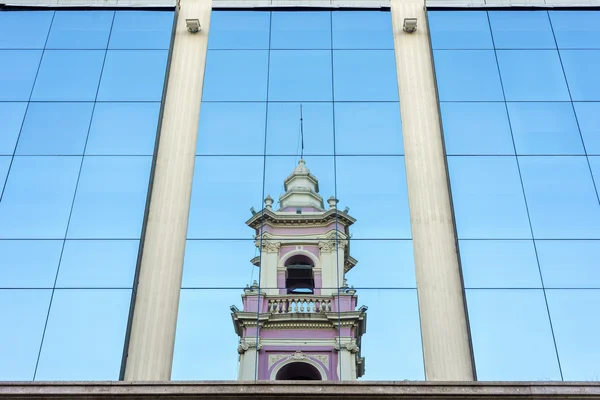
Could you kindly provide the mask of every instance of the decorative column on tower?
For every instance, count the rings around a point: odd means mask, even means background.
[[[302,159],[284,182],[285,193],[280,196],[278,210],[273,210],[273,198],[266,196],[264,209],[256,213],[245,223],[256,231],[256,245],[262,253],[250,261],[260,268],[260,288],[256,282],[244,290],[242,311],[232,308],[232,316],[236,332],[240,338],[238,349],[240,356],[238,380],[354,380],[363,375],[365,363],[360,351],[361,337],[366,331],[366,306],[356,309],[358,297],[355,290],[346,284],[345,274],[358,263],[349,254],[349,226],[356,222],[348,213],[337,209],[338,200],[332,197],[328,199],[329,209],[325,210],[316,177],[312,175]]]

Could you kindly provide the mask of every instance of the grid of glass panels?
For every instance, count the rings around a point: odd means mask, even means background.
[[[600,376],[600,312],[600,209],[598,185],[600,181],[600,79],[597,71],[600,64],[600,12],[596,11],[429,11],[429,17],[446,149],[478,380],[598,380]]]
[[[230,304],[242,309],[241,298],[243,286],[259,279],[259,270],[249,262],[260,253],[254,244],[254,230],[244,224],[251,217],[250,206],[259,213],[268,194],[275,200],[274,210],[278,209],[284,181],[298,163],[302,149],[300,130],[300,106],[303,114],[304,154],[306,165],[319,181],[320,193],[325,200],[332,195],[339,199],[338,208],[350,207],[349,214],[358,220],[351,228],[350,254],[360,262],[347,274],[348,284],[356,287],[360,305],[368,305],[367,333],[363,337],[361,352],[366,359],[366,373],[362,379],[424,379],[401,129],[390,11],[212,11],[211,21],[184,270],[179,313],[172,379],[236,379],[238,371],[238,339],[231,321]],[[389,358],[389,346],[395,347],[395,358]]]
[[[119,380],[120,371],[138,253],[174,15],[171,11],[29,11],[0,11],[0,255],[0,380]]]

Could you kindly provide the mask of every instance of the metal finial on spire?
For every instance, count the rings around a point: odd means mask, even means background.
[[[300,104],[300,125],[301,143],[301,159],[303,158],[304,144],[303,124],[303,117],[302,108],[302,104]]]

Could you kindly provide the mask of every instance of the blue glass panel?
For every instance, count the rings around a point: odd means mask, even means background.
[[[371,157],[362,156],[352,157],[339,156],[336,161],[337,181],[337,196],[340,202],[337,206],[343,210],[346,206],[350,208],[349,214],[357,220],[352,227],[353,239],[376,238],[411,239],[411,234],[404,157],[389,157],[385,156]],[[381,207],[393,206],[394,212],[381,219]]]
[[[53,19],[54,11],[3,11],[0,14],[0,49],[43,49],[47,39],[49,29]]]
[[[94,289],[90,290],[72,289],[57,289],[54,293],[35,378],[39,381],[50,380],[118,380],[119,376],[132,290],[124,289]]]
[[[274,103],[268,104],[267,138],[266,153],[273,155],[293,155],[300,154],[302,144],[300,132],[300,103]],[[304,154],[333,155],[333,108],[332,103],[306,103],[302,105],[304,140]]]
[[[561,50],[560,52],[564,69],[571,95],[573,101],[596,101],[600,100],[600,77],[598,74],[598,67],[600,64],[600,50]]]
[[[440,101],[504,101],[494,50],[482,50],[478,51],[472,50],[436,50],[434,54],[435,67],[439,98]]]
[[[533,241],[527,240],[460,240],[460,256],[465,288],[541,288],[542,284]]]
[[[257,155],[264,154],[266,107],[266,103],[216,103],[206,102],[202,104],[200,119],[196,153],[207,155]]]
[[[0,238],[35,239],[64,239],[74,194],[81,161],[81,157],[15,157],[6,184],[4,193],[0,207]]]
[[[538,155],[585,154],[581,138],[571,103],[567,102],[558,103],[550,102],[520,102],[507,104],[517,154],[526,155]]]
[[[241,296],[243,292],[239,289],[229,290],[204,290],[182,289],[180,299],[171,380],[236,380],[238,375],[238,358],[237,347],[240,340],[234,330],[229,309],[232,304],[242,310]],[[211,344],[207,346],[198,346],[200,332],[203,342]],[[208,318],[211,322],[212,329],[206,329],[205,322]],[[199,359],[211,359],[210,363],[198,362]],[[199,317],[198,310],[203,310],[203,316]]]
[[[448,157],[448,164],[458,236],[462,239],[504,239],[531,238],[526,206],[521,185],[516,159],[512,157],[455,157]]]
[[[485,11],[428,11],[428,20],[432,45],[432,49],[494,49],[487,14]]]
[[[247,285],[251,285],[253,280],[258,278],[260,270],[249,262],[252,258],[260,255],[253,239],[248,240],[228,240],[224,241],[214,240],[188,240],[186,244],[183,275],[182,288],[234,288],[241,289]],[[232,301],[237,298],[237,294],[232,297]]]
[[[360,262],[346,275],[349,284],[359,288],[416,288],[416,282],[412,240],[353,240],[350,244],[350,255]],[[351,226],[350,231],[354,232]]]
[[[569,11],[549,11],[549,13],[557,43],[559,48],[600,48],[600,14],[595,11],[577,11],[571,10]]]
[[[592,172],[597,192],[597,193],[600,197],[600,157],[596,156],[595,156],[587,158],[589,162]]]
[[[394,51],[390,50],[335,50],[334,55],[334,91],[335,101],[398,101],[398,90]]]
[[[586,151],[588,155],[600,155],[600,103],[584,102],[586,103],[573,103],[582,137],[585,145]]]
[[[565,81],[558,52],[554,50],[498,50],[497,54],[505,95],[507,101],[569,101],[570,97]]]
[[[9,168],[12,158],[13,157],[7,156],[0,156],[0,187],[3,188],[8,174]]]
[[[94,101],[96,97],[98,86],[103,65],[105,52],[100,50],[48,50],[44,52],[31,100],[38,101]]]
[[[564,381],[597,381],[600,374],[600,342],[597,337],[600,330],[600,316],[597,307],[600,302],[600,290],[550,290],[546,290],[549,309]]]
[[[243,223],[251,217],[250,206],[259,211],[262,207],[263,166],[264,160],[263,156],[249,157],[232,157],[196,157],[188,229],[188,238],[235,238],[250,239],[254,237],[254,230]]]
[[[539,262],[544,282],[545,288],[600,288],[600,268],[598,268],[598,260],[600,260],[600,241],[596,240],[579,241],[573,240],[537,240],[536,245]]]
[[[68,232],[68,238],[99,238],[139,239],[141,232],[149,181],[150,168],[152,160],[150,156],[123,157],[119,156],[108,156],[102,157],[86,156],[83,163]]]
[[[600,210],[586,157],[518,157],[534,236],[537,239],[593,239],[600,238]]]
[[[495,47],[498,49],[555,49],[556,45],[548,16],[547,11],[518,11],[488,11]]]
[[[25,102],[18,103],[0,102],[0,121],[2,121],[2,134],[0,134],[0,155],[12,155],[15,149],[15,145],[17,141],[27,106]]]
[[[484,381],[510,381],[561,380],[561,376],[543,292],[541,289],[502,289],[488,290],[468,289],[466,292],[473,349],[478,379]]]
[[[232,10],[222,11],[217,11],[213,10],[211,13],[209,41],[208,46],[209,49],[269,49],[270,22],[270,12],[244,11],[236,11]]]
[[[203,101],[266,101],[268,61],[268,51],[250,51],[246,50],[236,51],[226,51],[208,50],[204,81],[203,96]]]
[[[132,288],[138,254],[139,241],[135,240],[66,240],[60,264],[59,274],[57,278],[56,287],[62,288],[69,287],[102,288]]]
[[[156,50],[124,51],[120,50],[107,52],[101,83],[98,94],[98,101],[161,101],[165,76],[165,72],[168,54],[167,50]]]
[[[113,21],[114,11],[109,11],[89,10],[85,11],[56,11],[46,47],[48,49],[106,49]]]
[[[515,153],[505,103],[471,102],[467,103],[453,102],[440,102],[446,151],[447,155],[510,155]]]
[[[386,103],[378,102],[370,102],[368,103],[336,103],[335,107],[336,133],[336,154],[342,155],[347,154],[378,154],[403,155],[403,147],[399,104],[395,102]]]
[[[272,12],[271,23],[271,49],[331,49],[331,13],[322,11],[310,12],[301,11],[283,12]]]
[[[357,292],[359,299],[359,305],[365,305],[369,307],[367,312],[368,330],[361,340],[361,356],[365,356],[365,375],[360,379],[369,380],[424,380],[424,371],[419,316],[416,290],[412,289],[396,290],[372,290],[364,289]],[[403,361],[399,363],[394,363],[394,367],[390,368],[390,350],[386,343],[395,342],[395,353]],[[395,318],[389,318],[389,309],[393,307]],[[341,380],[348,380],[349,378],[342,375]]]
[[[0,101],[29,101],[31,93],[42,54],[42,50],[0,50]]]
[[[332,19],[333,49],[394,49],[391,13],[388,11],[332,11]],[[360,27],[361,34],[357,34],[357,27]]]
[[[63,242],[62,240],[0,240],[0,253],[2,256],[0,259],[0,286],[3,288],[53,288],[60,258]]]
[[[174,13],[170,11],[116,11],[109,46],[110,49],[169,49],[173,27],[173,21]]]
[[[3,327],[0,331],[0,374],[0,379],[7,381],[15,380],[22,381],[29,381],[33,379],[50,301],[52,290],[16,290],[0,290],[0,317]]]
[[[332,101],[331,64],[331,51],[325,50],[276,50],[270,52],[269,87],[269,101]]]
[[[15,154],[20,155],[82,155],[87,137],[94,104],[82,102],[77,103],[61,102],[42,102],[38,103],[30,103],[28,108],[19,139]]]
[[[160,106],[159,102],[133,103],[96,103],[86,149],[86,155],[152,155],[154,150]]]

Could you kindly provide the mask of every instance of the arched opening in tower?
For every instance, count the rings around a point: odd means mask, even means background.
[[[313,269],[313,263],[311,259],[302,255],[296,255],[287,260],[285,264],[286,268],[286,288],[288,294],[313,294],[315,289]]]
[[[293,362],[282,367],[278,372],[276,376],[276,380],[322,380],[321,375],[317,368],[307,363],[303,362]]]

